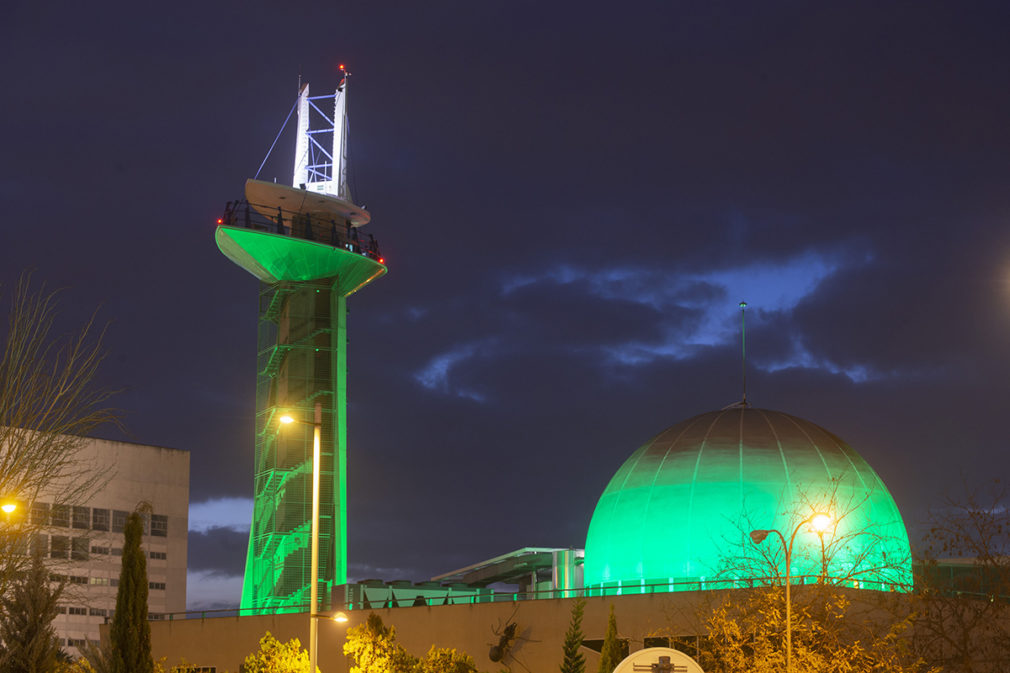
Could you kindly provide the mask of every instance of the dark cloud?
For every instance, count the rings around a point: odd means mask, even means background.
[[[213,574],[223,576],[239,576],[243,574],[249,536],[247,531],[239,531],[229,528],[212,526],[203,531],[189,531],[188,569],[193,572]]]

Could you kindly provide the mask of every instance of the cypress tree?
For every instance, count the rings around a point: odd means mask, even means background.
[[[613,603],[611,604],[609,614],[607,630],[601,652],[599,673],[612,673],[622,659],[621,653],[622,649],[620,641],[618,639],[616,620]]]
[[[563,646],[563,661],[560,667],[561,673],[585,673],[585,657],[580,651],[583,638],[581,627],[584,612],[585,600],[580,598],[572,606],[570,625],[565,635]]]
[[[43,563],[41,554],[36,553],[27,572],[14,583],[7,595],[0,600],[0,636],[5,648],[0,654],[0,669],[6,673],[46,673],[55,669],[61,649],[52,622],[58,611],[57,602],[63,590],[63,585],[51,586],[48,571]]]
[[[140,512],[135,511],[128,517],[125,528],[122,562],[115,612],[110,629],[111,651],[111,673],[153,673],[153,660],[151,654],[151,638],[148,620],[148,582],[145,556],[142,548],[143,522]]]

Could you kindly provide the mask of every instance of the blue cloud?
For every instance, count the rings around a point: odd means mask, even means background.
[[[249,498],[220,498],[190,504],[189,513],[189,531],[203,533],[215,528],[225,528],[235,531],[247,533],[250,528],[253,511],[253,500]]]
[[[492,343],[489,341],[478,341],[455,346],[449,350],[431,358],[425,366],[415,374],[415,380],[424,387],[430,390],[473,400],[479,402],[485,402],[484,396],[472,390],[466,389],[453,385],[451,378],[452,369],[461,363],[474,357],[487,350]]]
[[[701,349],[736,344],[740,337],[740,301],[748,301],[748,325],[759,326],[771,316],[791,313],[800,303],[812,296],[825,281],[842,270],[866,265],[873,261],[873,254],[843,248],[827,252],[807,250],[776,261],[761,259],[745,265],[699,271],[630,267],[592,269],[564,264],[539,275],[519,274],[503,279],[500,292],[505,297],[537,285],[580,285],[597,298],[610,301],[622,300],[649,306],[662,314],[693,317],[688,320],[668,320],[663,326],[663,338],[659,340],[633,340],[598,347],[610,361],[625,365],[644,365],[663,359],[682,360],[696,356]],[[811,355],[798,338],[793,340],[793,352],[786,358],[759,366],[770,371],[794,367],[818,369],[845,376],[858,383],[887,375],[859,365],[843,367]]]

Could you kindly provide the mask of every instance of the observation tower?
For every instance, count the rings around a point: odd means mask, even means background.
[[[347,556],[346,473],[347,430],[346,404],[346,298],[387,272],[375,238],[359,231],[371,219],[368,212],[353,202],[347,182],[347,73],[333,94],[311,97],[308,84],[301,85],[297,99],[297,136],[292,186],[252,179],[246,180],[244,200],[229,202],[214,234],[221,253],[260,280],[257,363],[254,508],[242,593],[241,608],[304,608],[314,597],[310,564],[314,434],[319,434],[319,573],[316,588],[328,597],[333,586],[346,583]],[[302,422],[282,427],[279,421],[285,413]]]

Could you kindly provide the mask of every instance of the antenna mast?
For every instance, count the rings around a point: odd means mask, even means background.
[[[746,350],[745,313],[747,306],[746,301],[742,301],[738,304],[741,310],[741,337],[742,359],[742,373],[743,391],[742,406],[746,407],[750,405],[747,403],[746,380]]]

